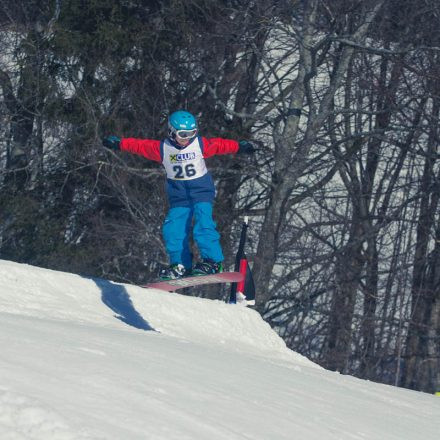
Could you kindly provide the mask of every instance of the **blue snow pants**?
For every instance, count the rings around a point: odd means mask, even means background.
[[[170,209],[166,217],[163,227],[163,235],[166,249],[169,255],[170,260],[170,264],[182,264],[189,270],[192,266],[192,255],[190,249],[190,239],[191,229],[194,219],[193,236],[199,250],[201,258],[219,262],[224,259],[220,243],[220,235],[216,229],[216,224],[213,219],[212,213],[213,209],[212,203],[208,202],[199,202],[189,206],[184,206],[174,207]]]

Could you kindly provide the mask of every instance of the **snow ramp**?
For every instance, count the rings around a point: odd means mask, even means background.
[[[70,321],[80,324],[90,324],[94,326],[113,327],[130,331],[154,331],[166,337],[171,337],[234,351],[252,353],[261,356],[297,362],[302,365],[320,368],[303,356],[289,350],[282,339],[275,333],[256,311],[240,305],[229,304],[219,301],[185,296],[178,293],[144,288],[127,284],[121,284],[97,278],[89,278],[74,274],[50,270],[23,264],[0,260],[0,312],[57,321]]]

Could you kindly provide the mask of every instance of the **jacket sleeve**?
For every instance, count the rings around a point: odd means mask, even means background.
[[[213,138],[207,139],[209,138],[202,138],[203,148],[203,157],[206,158],[216,155],[230,154],[234,154],[238,152],[239,146],[238,142],[234,140],[219,138]]]
[[[161,142],[159,140],[127,138],[123,138],[120,142],[120,150],[128,152],[142,156],[150,160],[161,163],[162,161],[160,147]]]

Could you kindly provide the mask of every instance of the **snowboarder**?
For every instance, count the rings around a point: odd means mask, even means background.
[[[180,110],[171,114],[168,119],[168,137],[162,141],[150,139],[120,138],[114,135],[104,138],[102,142],[105,148],[130,152],[160,163],[164,166],[167,178],[167,191],[170,208],[163,225],[163,237],[170,262],[170,266],[161,270],[159,276],[164,280],[180,278],[185,276],[218,273],[223,271],[223,256],[220,240],[212,214],[215,191],[213,180],[206,166],[204,159],[215,155],[228,154],[252,154],[256,150],[249,141],[238,141],[220,138],[207,138],[199,136],[196,118],[188,111]],[[189,244],[189,236],[194,219],[193,236],[200,252],[201,260],[192,267],[192,256]]]

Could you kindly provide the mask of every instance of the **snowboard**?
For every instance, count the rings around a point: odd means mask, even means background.
[[[210,275],[193,276],[163,281],[155,282],[140,286],[144,288],[154,288],[171,292],[184,288],[217,283],[236,283],[241,281],[244,279],[244,275],[238,272],[221,272],[223,273],[209,274]]]

